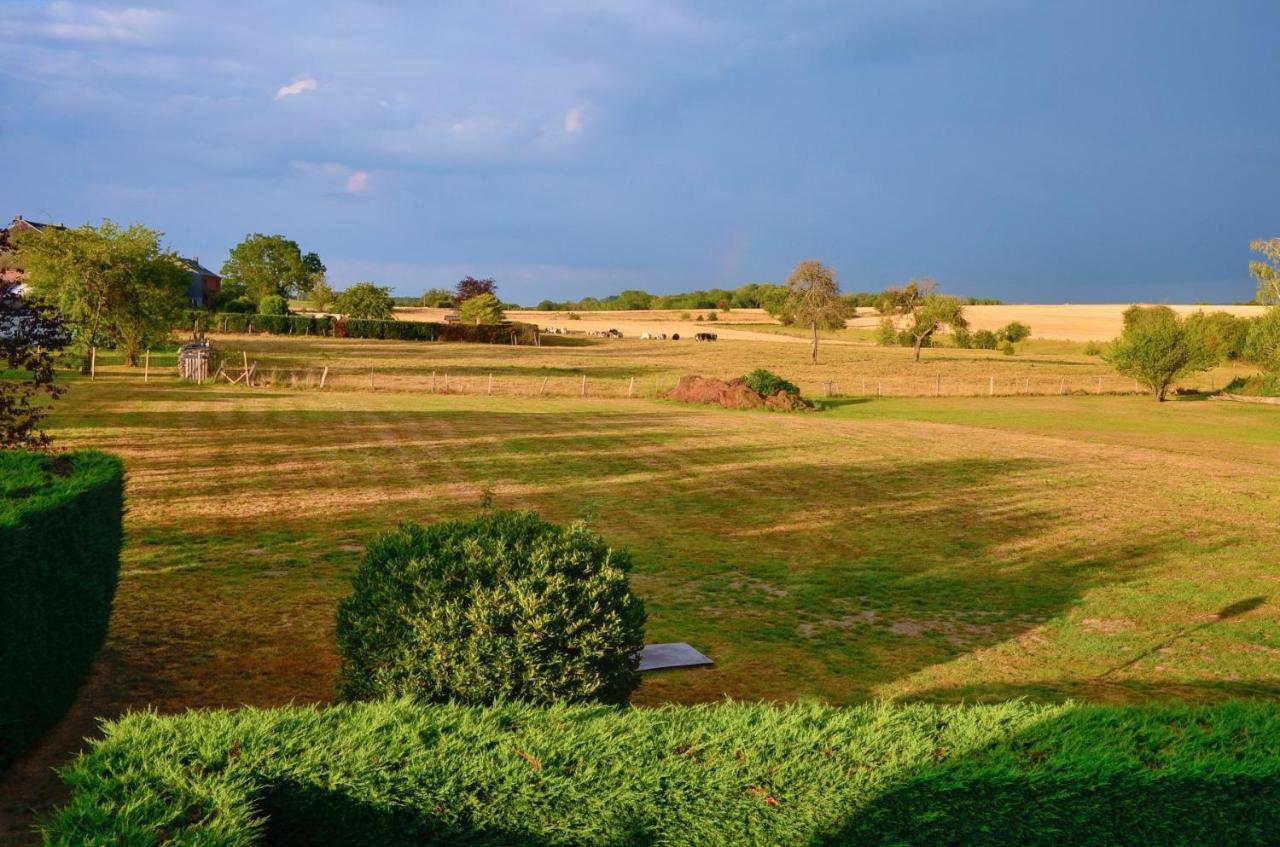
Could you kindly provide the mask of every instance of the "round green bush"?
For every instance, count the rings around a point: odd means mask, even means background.
[[[258,304],[258,313],[261,315],[271,315],[275,316],[288,314],[288,302],[284,297],[277,295],[267,295],[260,300]]]
[[[449,521],[426,526],[406,524],[373,540],[353,580],[354,592],[339,604],[337,623],[344,697],[357,700],[408,696],[419,701],[488,704],[499,701],[626,703],[638,683],[638,654],[643,645],[644,608],[629,588],[629,555],[609,548],[601,538],[580,523],[561,528],[530,512],[493,512],[468,521]]]
[[[798,387],[779,376],[765,369],[757,369],[742,377],[748,387],[762,395],[768,397],[780,392],[798,396],[801,392]]]

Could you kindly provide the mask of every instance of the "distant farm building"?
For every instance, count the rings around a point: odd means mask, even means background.
[[[200,264],[199,258],[181,258],[183,265],[189,270],[189,281],[187,295],[189,301],[193,306],[201,308],[211,308],[221,288],[221,277]]]
[[[0,281],[9,282],[21,282],[24,277],[24,270],[16,264],[16,239],[25,233],[42,231],[47,228],[66,229],[63,225],[30,221],[17,214],[8,227],[0,230]]]

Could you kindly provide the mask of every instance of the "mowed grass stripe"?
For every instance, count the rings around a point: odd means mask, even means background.
[[[121,450],[132,478],[129,539],[111,643],[128,706],[261,705],[329,700],[336,670],[331,621],[364,537],[404,520],[428,520],[475,511],[488,487],[500,506],[537,508],[553,520],[587,519],[611,541],[635,551],[635,584],[650,608],[649,640],[688,640],[717,659],[715,670],[648,677],[638,701],[820,698],[842,703],[883,696],[953,700],[1023,694],[1054,700],[1069,696],[1118,701],[1276,692],[1275,518],[1279,509],[1273,443],[1256,432],[1254,409],[1198,403],[1192,413],[1130,398],[884,400],[806,416],[724,412],[665,403],[158,386],[108,380],[77,384],[58,409],[58,433],[65,443]],[[1219,619],[1218,610],[1257,596],[1265,599],[1238,615]]]

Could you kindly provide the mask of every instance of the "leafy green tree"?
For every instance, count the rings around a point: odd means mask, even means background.
[[[1280,373],[1280,306],[1272,306],[1260,317],[1253,320],[1250,325],[1242,357],[1260,366],[1265,372]]]
[[[70,340],[58,312],[51,307],[19,295],[16,282],[0,280],[0,357],[0,361],[19,378],[0,378],[0,449],[43,449],[49,445],[49,436],[39,428],[47,408],[43,403],[33,402],[42,394],[55,399],[66,390],[54,383],[55,356]]]
[[[456,285],[453,301],[455,306],[460,307],[465,301],[482,294],[496,295],[497,288],[495,280],[488,278],[478,279],[468,275]]]
[[[66,229],[47,228],[18,236],[17,243],[31,298],[56,308],[62,315],[87,368],[91,347],[115,345],[123,350],[129,364],[136,367],[141,350],[167,339],[186,306],[189,272],[175,253],[160,246],[161,234],[136,224],[123,229],[106,219],[99,227],[88,226]]]
[[[1021,342],[1030,336],[1031,332],[1031,327],[1014,320],[999,331],[998,336],[1009,343],[1014,344]]]
[[[818,329],[831,330],[843,328],[847,311],[835,278],[834,270],[815,260],[805,260],[797,264],[787,279],[786,286],[788,292],[785,310],[795,324],[809,327],[812,333],[811,362],[817,363]]]
[[[324,275],[324,266],[314,253],[303,255],[297,243],[280,235],[268,235],[254,233],[249,235],[231,251],[221,270],[224,286],[240,292],[256,303],[268,296],[274,295],[286,298],[303,296],[311,291],[319,277]]]
[[[649,310],[654,299],[653,295],[641,290],[624,290],[617,295],[617,308],[620,310]]]
[[[499,324],[505,322],[505,313],[502,304],[495,295],[486,293],[475,296],[463,302],[459,311],[460,317],[463,321],[479,324]]]
[[[327,279],[322,276],[314,284],[309,296],[309,305],[314,312],[328,312],[333,305],[336,296]]]
[[[769,315],[785,325],[790,325],[794,323],[794,317],[789,311],[789,296],[788,289],[784,286],[774,286],[761,295],[761,306]]]
[[[380,287],[370,282],[358,282],[338,295],[335,302],[335,310],[349,318],[361,319],[384,320],[392,319],[394,304],[389,287]]]
[[[451,308],[454,304],[454,293],[442,288],[431,288],[424,293],[421,299],[421,306],[429,308]]]
[[[288,302],[285,298],[278,295],[269,295],[259,300],[257,313],[261,315],[287,315],[289,311]]]
[[[1257,284],[1257,302],[1267,305],[1280,304],[1280,237],[1263,240],[1254,240],[1249,247],[1262,255],[1262,260],[1250,261],[1250,272]]]
[[[959,298],[938,293],[936,281],[926,277],[912,280],[903,287],[886,289],[879,298],[876,308],[883,314],[893,314],[907,317],[911,320],[904,331],[912,341],[914,361],[919,362],[922,348],[931,344],[932,336],[945,325],[955,329],[967,328],[968,323],[963,314],[964,305]]]
[[[976,349],[992,350],[997,349],[999,343],[999,339],[994,331],[982,329],[974,332],[972,338],[972,346]]]
[[[1142,307],[1134,305],[1124,312],[1124,330],[1103,357],[1122,374],[1132,377],[1150,389],[1156,401],[1163,401],[1170,387],[1184,375],[1209,369],[1219,361],[1218,349],[1203,322],[1185,321],[1167,306]]]

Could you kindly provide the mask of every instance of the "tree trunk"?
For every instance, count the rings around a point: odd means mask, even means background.
[[[914,353],[914,361],[918,363],[920,360],[922,347],[925,341],[929,339],[936,329],[936,326],[923,334],[915,336]]]
[[[818,346],[818,336],[816,326],[816,321],[812,321],[811,324],[812,334],[811,357],[811,363],[816,364],[817,358],[816,358]]]

